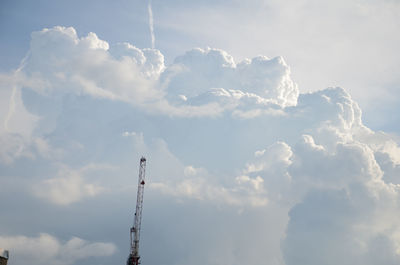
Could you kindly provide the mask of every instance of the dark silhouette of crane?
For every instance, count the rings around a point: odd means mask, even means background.
[[[130,253],[127,261],[127,265],[140,265],[139,245],[140,233],[142,215],[143,203],[143,196],[145,181],[145,176],[146,158],[142,157],[140,160],[139,176],[138,183],[136,210],[134,218],[134,224],[130,231]]]

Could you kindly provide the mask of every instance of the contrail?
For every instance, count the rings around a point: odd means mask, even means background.
[[[148,7],[149,21],[149,25],[151,37],[151,46],[154,50],[155,46],[155,42],[154,27],[153,15],[151,3],[151,0],[149,0],[148,3]]]
[[[7,132],[11,131],[9,129],[9,128],[8,124],[11,119],[12,115],[14,114],[15,110],[16,103],[15,102],[15,98],[17,91],[17,76],[19,73],[24,67],[26,63],[26,61],[29,55],[29,51],[24,58],[22,60],[18,68],[14,71],[13,82],[12,92],[10,98],[9,105],[9,109],[6,117],[4,121],[4,127]]]

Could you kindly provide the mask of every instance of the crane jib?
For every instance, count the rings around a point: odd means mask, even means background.
[[[138,185],[137,195],[136,210],[134,217],[134,224],[130,231],[130,239],[131,243],[130,248],[130,254],[127,261],[127,265],[136,265],[140,264],[139,259],[140,259],[139,250],[139,246],[140,232],[142,215],[143,203],[143,197],[145,181],[145,176],[146,160],[143,156],[140,160],[139,174]]]

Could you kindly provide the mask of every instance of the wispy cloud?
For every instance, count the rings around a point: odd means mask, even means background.
[[[148,0],[148,5],[147,7],[148,11],[149,23],[149,27],[151,38],[151,48],[154,49],[155,47],[155,40],[154,27],[154,23],[152,7],[152,0]]]

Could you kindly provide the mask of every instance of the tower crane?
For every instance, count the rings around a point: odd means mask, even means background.
[[[138,183],[137,197],[136,210],[134,218],[134,222],[133,226],[130,230],[130,253],[127,261],[127,265],[140,265],[139,245],[140,233],[142,215],[143,203],[143,196],[145,181],[145,176],[146,158],[142,157],[140,160],[139,176]]]

